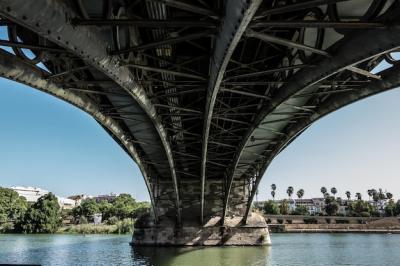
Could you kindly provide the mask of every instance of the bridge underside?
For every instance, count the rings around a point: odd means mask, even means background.
[[[361,99],[399,86],[400,80],[398,54],[400,46],[400,1],[388,0],[286,0],[281,1],[253,0],[145,0],[141,1],[107,0],[1,0],[0,5],[1,30],[0,75],[51,94],[76,106],[94,117],[139,166],[145,180],[153,208],[151,216],[142,218],[137,240],[142,232],[142,243],[206,244],[210,243],[229,244],[231,229],[249,231],[252,225],[251,205],[261,179],[267,168],[276,155],[316,120],[344,106]],[[251,243],[264,244],[257,231]],[[258,224],[252,232],[266,229]],[[160,234],[172,239],[163,242]]]

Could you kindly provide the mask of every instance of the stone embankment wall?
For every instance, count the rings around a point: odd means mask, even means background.
[[[285,232],[289,233],[294,232],[311,232],[320,233],[324,232],[341,233],[350,232],[355,233],[400,233],[400,222],[399,218],[395,217],[396,218],[382,218],[374,219],[370,221],[364,221],[364,223],[327,223],[309,224],[301,223],[269,224],[269,228],[271,232]]]

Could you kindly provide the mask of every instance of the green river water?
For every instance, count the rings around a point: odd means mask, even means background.
[[[6,235],[0,235],[0,264],[29,264],[52,265],[174,265],[204,266],[223,265],[229,266],[238,265],[400,265],[400,235],[380,234],[271,234],[272,247],[218,247],[196,248],[148,248],[130,247],[128,243],[132,238],[128,235],[121,236],[105,235]]]

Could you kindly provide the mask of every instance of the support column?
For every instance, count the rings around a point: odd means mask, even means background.
[[[246,225],[242,224],[242,217],[225,218],[225,226],[220,226],[221,216],[210,218],[203,226],[199,226],[198,223],[186,224],[179,228],[174,226],[174,221],[161,218],[159,224],[154,224],[151,220],[144,217],[136,222],[131,245],[138,246],[262,246],[271,244],[268,228],[264,217],[256,213],[252,213],[251,217],[249,217]]]

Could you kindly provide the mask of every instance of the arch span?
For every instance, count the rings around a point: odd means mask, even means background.
[[[313,123],[329,114],[338,110],[352,103],[356,102],[365,98],[370,97],[382,92],[383,92],[400,87],[400,65],[396,62],[392,67],[383,71],[378,73],[381,77],[381,80],[377,80],[373,81],[361,89],[349,93],[334,95],[330,97],[320,105],[318,107],[313,114],[307,117],[304,117],[293,126],[288,126],[284,131],[284,137],[277,141],[277,143],[269,154],[265,163],[259,171],[259,178],[257,178],[250,195],[250,199],[248,202],[244,218],[245,223],[251,209],[251,204],[253,200],[258,186],[264,174],[274,158],[309,127]]]
[[[37,67],[1,49],[0,50],[0,76],[29,86],[49,94],[73,105],[92,116],[96,121],[108,131],[111,135],[124,149],[133,159],[137,164],[143,176],[150,196],[154,218],[158,220],[158,215],[153,193],[150,182],[150,173],[151,169],[142,161],[134,144],[129,138],[130,137],[115,119],[103,113],[96,102],[82,94],[65,89],[50,81],[43,78],[44,74],[44,71]]]

